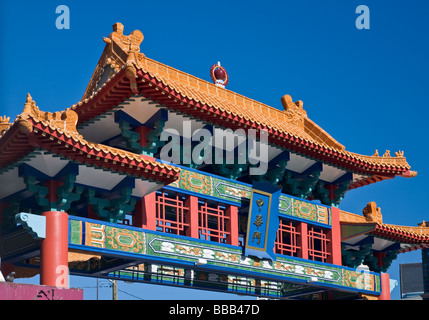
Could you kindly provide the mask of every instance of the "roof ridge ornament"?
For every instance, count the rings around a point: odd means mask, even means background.
[[[10,122],[10,117],[7,117],[6,115],[4,116],[0,116],[0,137],[12,124]]]
[[[299,100],[295,102],[293,102],[292,97],[289,95],[285,95],[281,98],[281,102],[284,108],[284,112],[286,113],[288,120],[288,122],[293,124],[301,128],[305,128],[304,120],[307,115],[306,111],[303,108],[303,101]]]
[[[211,78],[215,85],[222,88],[225,88],[229,81],[229,78],[227,73],[224,67],[222,67],[220,61],[217,62],[219,63],[211,65],[210,74]]]
[[[104,37],[103,40],[106,44],[111,44],[114,42],[125,52],[129,53],[130,52],[135,52],[140,53],[140,46],[144,38],[143,33],[139,30],[134,30],[127,36],[123,34],[124,28],[123,24],[118,22],[113,25],[113,31],[108,37]]]
[[[24,109],[20,116],[21,120],[26,120],[32,118],[38,121],[44,121],[48,122],[50,126],[66,131],[71,132],[77,133],[76,124],[77,126],[78,117],[77,113],[70,108],[63,111],[55,112],[54,113],[41,111],[37,106],[29,92],[27,95],[26,102],[24,105]]]
[[[365,217],[366,221],[371,222],[383,223],[382,222],[382,217],[381,210],[378,206],[377,208],[376,202],[372,201],[374,202],[369,202],[365,208],[363,210],[363,214]]]
[[[24,105],[24,109],[21,115],[21,117],[31,116],[37,118],[38,120],[40,113],[40,111],[35,102],[30,94],[31,93],[27,93],[26,102]]]

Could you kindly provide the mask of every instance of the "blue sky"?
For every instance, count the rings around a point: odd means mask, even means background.
[[[353,0],[341,1],[223,1],[210,2],[194,1],[64,1],[6,1],[0,2],[0,71],[0,114],[13,118],[23,110],[27,92],[31,93],[40,109],[46,111],[62,110],[78,102],[82,96],[104,47],[102,37],[110,35],[114,22],[124,23],[126,35],[136,29],[142,30],[145,38],[140,49],[146,56],[206,80],[210,81],[209,71],[212,64],[220,60],[230,76],[228,89],[277,108],[282,108],[279,98],[288,93],[295,100],[302,100],[308,116],[352,152],[371,156],[377,148],[381,155],[387,149],[392,152],[403,150],[412,169],[418,171],[418,176],[412,179],[399,178],[375,184],[348,192],[339,208],[359,214],[368,202],[375,201],[381,209],[384,223],[414,226],[423,220],[429,220],[426,208],[427,160],[429,156],[427,145],[427,113],[429,97],[429,21],[427,17],[429,2],[424,0],[392,1]],[[217,298],[216,294],[185,290],[173,290],[167,287],[120,283],[119,288],[142,298]],[[399,263],[420,262],[421,256],[418,251],[400,255],[389,271],[391,278],[399,280]],[[366,4],[370,10],[370,30],[358,30],[355,25],[357,5]],[[70,30],[58,30],[55,26],[57,15],[54,10],[60,5],[67,5],[70,10]],[[71,286],[95,286],[95,279],[71,279]],[[89,288],[87,298],[94,298],[95,289]],[[399,288],[392,292],[392,298],[399,298]],[[133,298],[119,292],[119,298],[129,299]],[[240,298],[234,294],[221,298]]]

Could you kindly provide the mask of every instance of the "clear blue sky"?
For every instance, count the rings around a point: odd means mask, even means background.
[[[146,56],[209,81],[209,67],[219,60],[229,73],[229,89],[274,107],[281,108],[280,97],[289,93],[295,100],[302,100],[308,116],[352,152],[371,156],[377,148],[382,155],[387,148],[392,153],[402,149],[413,170],[418,171],[418,177],[411,179],[400,178],[375,184],[349,192],[339,208],[359,214],[368,202],[375,201],[381,208],[384,223],[414,226],[423,220],[428,220],[426,188],[428,180],[427,113],[429,97],[429,18],[429,2],[424,0],[392,1],[361,0],[333,1],[304,0],[300,1],[133,1],[65,1],[7,1],[0,2],[0,71],[0,113],[14,118],[22,112],[27,92],[31,93],[40,109],[46,111],[62,110],[78,102],[82,96],[104,47],[102,37],[110,35],[114,22],[124,23],[126,35],[138,28],[146,36],[140,48]],[[120,283],[119,288],[142,298],[218,298],[215,294],[196,291],[176,291],[167,287]],[[59,30],[55,27],[56,7],[63,4],[70,8],[70,30]],[[389,271],[391,278],[399,280],[399,263],[420,262],[421,256],[419,251],[400,255]],[[358,30],[355,25],[357,5],[366,4],[370,10],[370,30]],[[95,286],[95,279],[80,280],[72,277],[71,286]],[[95,298],[95,289],[88,288],[86,298]],[[110,289],[102,288],[99,293],[107,292],[105,298],[111,298]],[[119,298],[128,299],[133,298],[119,291]],[[392,298],[399,298],[399,288],[392,293]],[[240,298],[235,295],[226,295],[221,298]]]

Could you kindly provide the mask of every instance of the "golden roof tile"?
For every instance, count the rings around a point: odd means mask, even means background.
[[[126,160],[130,165],[133,161],[135,167],[137,168],[139,164],[145,165],[149,165],[160,170],[159,175],[164,171],[169,175],[175,175],[179,173],[180,169],[176,167],[157,162],[154,158],[146,156],[141,154],[137,154],[120,149],[100,144],[85,140],[77,131],[76,126],[78,120],[78,116],[76,112],[69,108],[63,111],[54,113],[41,111],[36,105],[30,94],[28,93],[23,112],[17,116],[13,124],[10,124],[8,128],[1,133],[0,138],[0,146],[8,150],[13,148],[13,144],[8,143],[4,139],[6,134],[15,124],[27,128],[25,132],[33,132],[37,133],[42,129],[41,136],[47,136],[48,134],[51,139],[57,139],[59,144],[63,143],[60,139],[61,134],[70,140],[64,142],[65,148],[69,148],[72,143],[75,146],[79,145],[86,148],[86,153],[90,158],[95,152],[99,153],[95,157],[105,157],[112,155],[119,158],[114,161],[122,161]],[[4,166],[8,163],[2,163]],[[37,126],[39,124],[43,126]]]
[[[363,210],[363,215],[360,215],[340,210],[340,223],[345,224],[354,224],[358,225],[367,224],[371,225],[375,224],[376,228],[372,231],[379,234],[400,236],[407,239],[406,241],[429,243],[429,225],[422,223],[417,226],[404,226],[382,223],[382,217],[380,208],[377,208],[375,202],[370,202]]]
[[[97,84],[104,69],[108,65],[115,65],[116,75],[124,68],[132,70],[134,68],[141,71],[187,99],[215,109],[238,118],[243,118],[250,123],[260,124],[271,130],[276,134],[285,134],[290,135],[298,141],[304,141],[310,144],[307,150],[321,150],[328,157],[340,158],[346,164],[353,162],[377,174],[397,174],[407,177],[413,177],[417,173],[413,171],[409,171],[410,167],[405,159],[403,151],[395,152],[395,156],[391,156],[389,151],[380,156],[377,151],[373,156],[368,156],[346,151],[344,146],[339,143],[324,130],[311,120],[304,109],[302,101],[293,102],[292,98],[288,95],[283,96],[281,100],[284,110],[280,110],[226,89],[146,57],[140,52],[139,45],[143,39],[143,35],[136,38],[136,34],[140,35],[141,31],[133,31],[129,36],[123,35],[123,26],[115,23],[113,33],[109,35],[105,49],[83,97],[82,102],[72,107],[74,109],[80,109],[91,100],[97,98],[97,94],[103,88],[105,84],[96,90]],[[130,81],[136,81],[132,76]],[[137,80],[144,82],[145,78]],[[150,81],[149,86],[153,85]]]

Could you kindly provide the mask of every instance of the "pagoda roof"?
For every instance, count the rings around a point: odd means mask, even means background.
[[[393,157],[388,150],[381,156],[377,152],[370,156],[350,152],[308,117],[301,101],[293,102],[291,96],[285,95],[281,99],[284,110],[280,110],[241,95],[146,57],[140,50],[140,45],[143,40],[142,32],[135,30],[128,36],[122,34],[123,26],[118,23],[114,25],[114,32],[104,39],[106,46],[84,95],[81,101],[71,107],[79,116],[78,123],[82,124],[111,110],[121,102],[134,95],[140,95],[172,110],[210,123],[223,128],[267,130],[269,134],[269,143],[274,145],[355,173],[366,175],[364,179],[351,184],[350,189],[398,176],[412,177],[417,174],[406,161],[403,151],[397,151]],[[110,73],[106,81],[105,72]]]
[[[160,163],[148,156],[136,154],[85,140],[76,130],[77,113],[70,109],[60,112],[53,113],[40,111],[32,97],[28,94],[24,110],[21,114],[17,116],[13,123],[9,123],[9,118],[3,117],[0,124],[0,171],[15,163],[35,149],[42,148],[52,153],[79,163],[90,165],[96,168],[127,174],[146,180],[152,180],[164,185],[171,183],[178,179],[180,169],[175,167]]]
[[[404,226],[382,223],[382,217],[380,208],[377,208],[375,202],[371,202],[363,209],[363,215],[360,215],[340,210],[340,221],[342,228],[342,241],[346,243],[353,243],[356,241],[362,241],[362,239],[368,236],[372,236],[398,243],[401,243],[401,248],[398,252],[406,252],[423,248],[429,247],[429,224],[423,222],[416,226]]]

